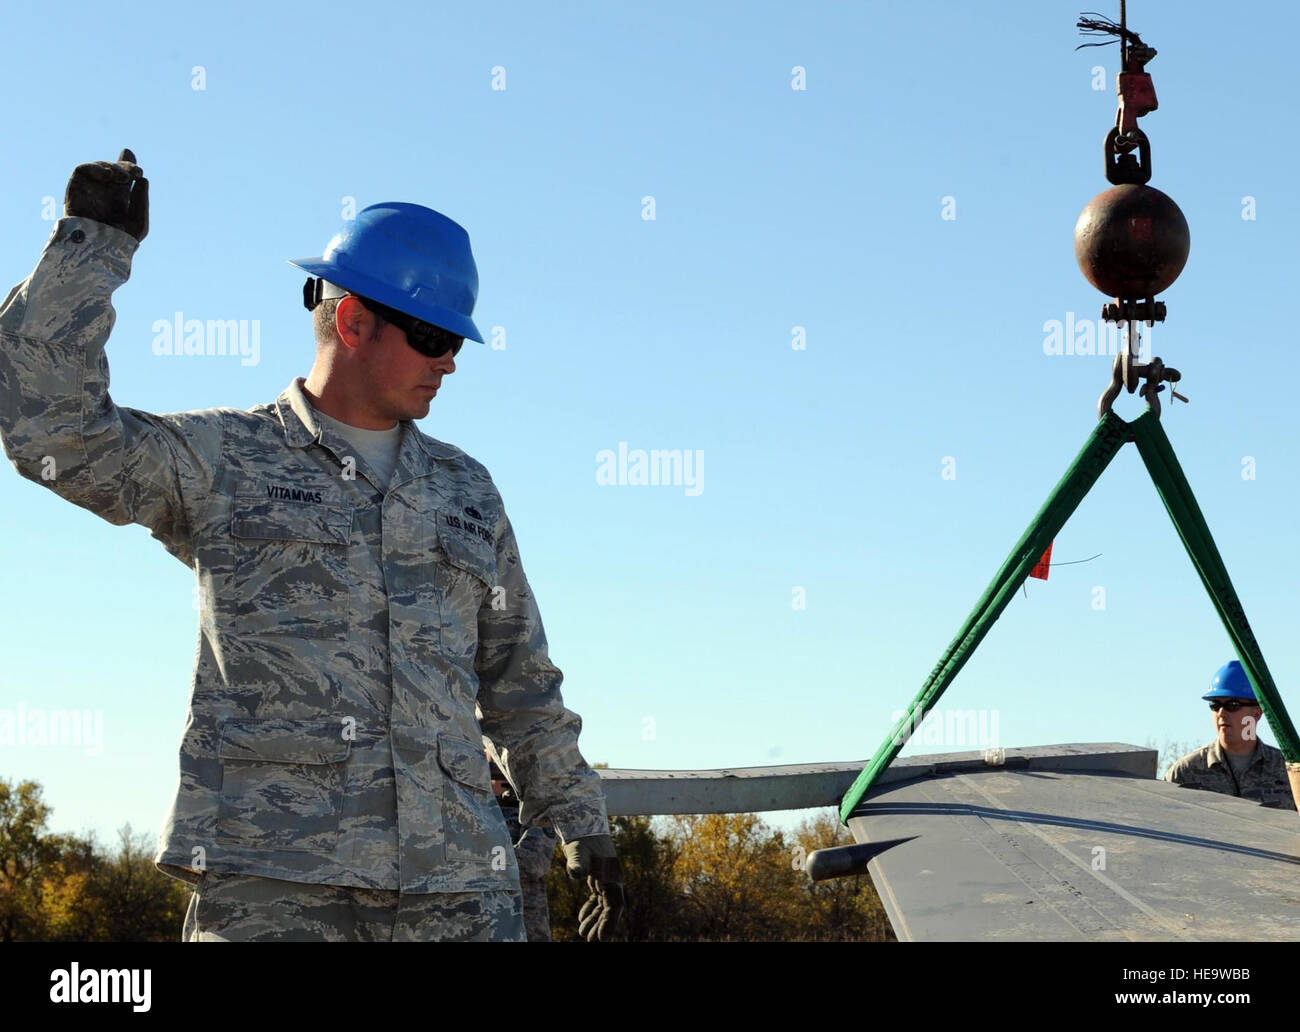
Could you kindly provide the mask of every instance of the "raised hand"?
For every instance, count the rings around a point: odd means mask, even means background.
[[[131,150],[123,149],[117,162],[94,162],[76,166],[68,183],[64,203],[65,215],[84,217],[115,227],[142,241],[148,231],[148,183]]]

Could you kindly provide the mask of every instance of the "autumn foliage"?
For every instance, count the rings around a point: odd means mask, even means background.
[[[128,824],[121,832],[117,851],[107,852],[92,838],[47,833],[46,826],[51,810],[44,802],[39,784],[29,781],[14,785],[0,777],[0,941],[178,941],[190,893],[184,885],[160,873],[152,862],[152,848],[147,836],[133,835]]]
[[[804,870],[807,855],[817,849],[852,842],[833,809],[805,818],[792,833],[771,829],[756,814],[687,815],[667,818],[619,817],[612,820],[612,834],[624,869],[627,909],[624,927],[628,939],[672,941],[695,940],[862,940],[881,941],[895,938],[868,876],[812,883]],[[547,880],[554,939],[576,938],[576,915],[586,891],[567,880],[562,863],[555,863]]]

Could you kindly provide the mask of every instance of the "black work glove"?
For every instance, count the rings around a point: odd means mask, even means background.
[[[605,941],[613,938],[624,907],[624,892],[620,865],[610,835],[601,835],[576,839],[563,845],[567,872],[573,881],[585,878],[591,894],[579,911],[579,935],[588,941]]]
[[[75,168],[68,183],[64,203],[65,215],[83,217],[115,227],[142,241],[148,231],[148,182],[130,149],[123,149],[117,162],[94,162],[80,165]]]

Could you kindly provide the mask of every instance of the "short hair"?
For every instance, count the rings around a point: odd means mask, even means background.
[[[313,309],[313,323],[315,338],[318,345],[324,345],[332,343],[337,337],[335,326],[337,308],[342,298],[329,298],[319,302]]]

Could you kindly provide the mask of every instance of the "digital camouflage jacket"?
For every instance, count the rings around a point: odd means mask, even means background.
[[[1234,773],[1217,740],[1175,761],[1163,779],[1188,788],[1207,790],[1254,800],[1267,807],[1296,810],[1283,755],[1280,750],[1259,741],[1246,770],[1239,777]]]
[[[494,890],[518,884],[510,838],[490,786],[480,733],[491,739],[522,800],[522,821],[552,825],[565,840],[609,832],[600,780],[578,751],[579,717],[562,704],[560,670],[550,661],[543,627],[500,496],[484,466],[403,422],[398,465],[388,486],[321,423],[296,380],[271,404],[160,415],[118,406],[111,400],[105,347],[115,318],[110,294],[127,279],[137,242],[126,233],[82,217],[60,219],[32,275],[11,291],[0,308],[0,438],[18,473],[114,524],[139,523],[197,575],[201,606],[198,649],[181,749],[179,789],[160,838],[157,864],[172,875],[194,881],[200,869],[415,893]]]

